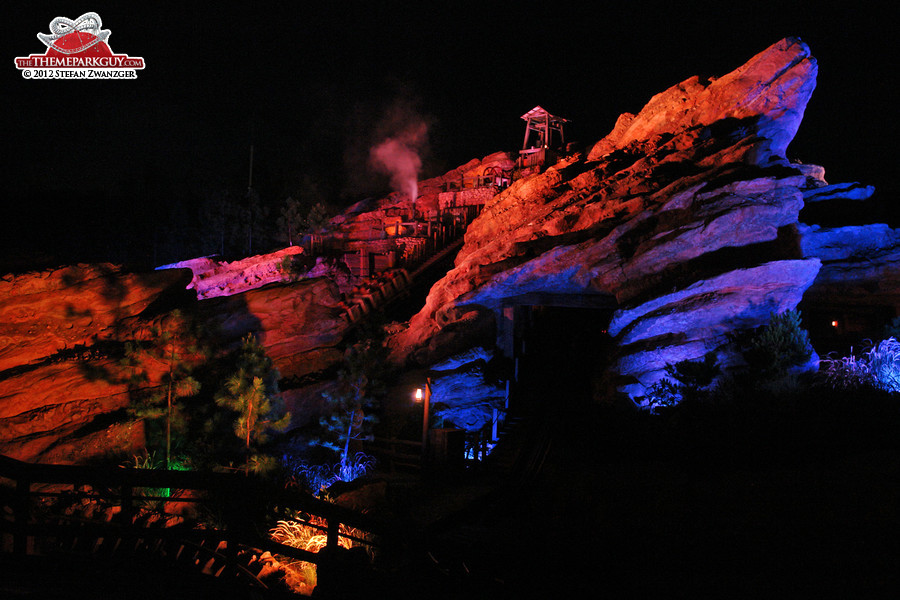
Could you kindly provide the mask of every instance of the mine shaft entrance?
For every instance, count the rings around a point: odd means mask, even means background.
[[[501,345],[506,356],[513,358],[514,374],[510,400],[511,408],[528,408],[548,402],[571,408],[591,401],[596,383],[608,365],[614,344],[607,330],[613,313],[617,305],[613,297],[602,295],[528,294],[504,300]]]

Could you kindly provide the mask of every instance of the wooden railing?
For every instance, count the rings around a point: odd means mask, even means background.
[[[518,159],[518,168],[541,167],[545,161],[547,152],[545,148],[535,148],[527,150],[522,150]]]
[[[486,187],[488,187],[494,184],[495,176],[482,175],[480,176],[472,176],[464,177],[462,176],[458,179],[444,182],[443,187],[443,191],[456,191]]]
[[[405,440],[396,438],[381,438],[377,437],[366,443],[366,451],[378,458],[379,462],[393,472],[399,469],[410,469],[417,470],[422,467],[422,445],[420,441]]]
[[[11,551],[18,555],[33,553],[35,539],[64,535],[66,528],[48,512],[47,505],[68,497],[85,498],[112,508],[117,515],[114,523],[92,523],[93,527],[112,529],[134,536],[172,537],[175,533],[164,528],[148,529],[135,519],[137,502],[149,501],[202,504],[222,517],[222,527],[202,529],[204,539],[212,537],[318,564],[333,558],[338,550],[338,537],[350,537],[340,532],[341,525],[385,539],[388,531],[385,525],[361,514],[298,492],[293,492],[267,485],[257,478],[235,473],[154,470],[116,467],[100,467],[25,463],[0,454],[0,535],[12,537]],[[253,515],[258,514],[260,507],[274,503],[318,518],[326,524],[315,526],[326,532],[327,543],[322,552],[316,553],[280,544],[258,535]],[[178,489],[177,497],[147,495],[140,490]],[[176,534],[189,539],[191,534],[182,530]],[[4,542],[0,547],[8,550],[10,545]]]

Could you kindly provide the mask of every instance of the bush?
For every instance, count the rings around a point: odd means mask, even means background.
[[[320,517],[297,513],[292,518],[278,521],[275,528],[269,530],[269,536],[274,542],[316,553],[327,546],[327,522]],[[303,595],[310,595],[317,584],[317,566],[313,563],[283,557],[279,557],[285,570],[285,582],[293,591]],[[345,550],[353,548],[362,548],[370,561],[375,557],[375,551],[372,544],[374,537],[369,533],[340,523],[337,545]]]
[[[642,405],[649,409],[651,414],[655,414],[662,408],[668,408],[673,407],[680,403],[682,399],[682,394],[679,386],[666,377],[654,383],[648,390],[646,395],[638,399]]]
[[[668,374],[680,383],[686,391],[695,392],[702,390],[710,386],[715,379],[719,376],[721,372],[714,352],[708,352],[701,361],[683,360],[673,365],[669,364],[665,369]]]
[[[704,395],[721,372],[714,352],[709,352],[700,360],[682,360],[674,364],[667,364],[665,370],[668,376],[658,381],[649,388],[646,395],[641,398],[642,404],[649,408],[651,413],[656,413],[659,409],[676,406],[685,399],[698,398]]]
[[[791,369],[806,364],[813,355],[813,348],[809,341],[808,333],[801,327],[801,315],[799,311],[792,310],[779,314],[773,314],[768,324],[753,331],[740,344],[744,359],[753,373],[768,377],[779,377],[787,374]]]

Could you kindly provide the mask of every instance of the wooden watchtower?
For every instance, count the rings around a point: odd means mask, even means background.
[[[560,152],[565,146],[564,125],[568,120],[551,114],[546,110],[538,105],[520,117],[526,121],[525,137],[519,159],[519,167],[523,169],[530,168],[535,168],[539,169],[557,158]]]

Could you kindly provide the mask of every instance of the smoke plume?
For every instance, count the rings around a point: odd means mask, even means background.
[[[422,167],[421,152],[427,141],[428,126],[422,119],[416,119],[408,122],[397,132],[386,138],[370,149],[369,163],[377,170],[390,176],[392,186],[395,190],[406,194],[413,203],[418,195],[418,177]]]

